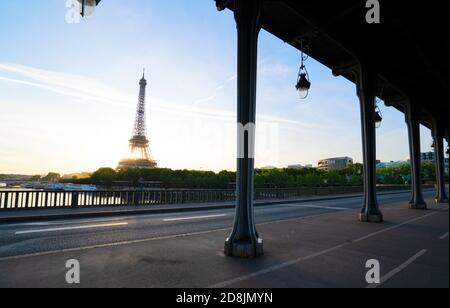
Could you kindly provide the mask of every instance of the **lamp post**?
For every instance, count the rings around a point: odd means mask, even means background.
[[[82,17],[89,16],[91,16],[93,13],[96,7],[102,1],[100,0],[74,0],[74,3],[75,7]]]

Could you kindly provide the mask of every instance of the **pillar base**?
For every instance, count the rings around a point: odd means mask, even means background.
[[[427,210],[428,208],[427,204],[424,202],[411,202],[409,205],[409,209],[418,210]]]
[[[449,199],[446,197],[442,197],[444,198],[435,198],[435,202],[438,204],[443,203],[447,203],[447,204],[449,203]]]
[[[383,216],[382,214],[370,215],[362,213],[360,213],[359,216],[359,221],[361,222],[378,223],[382,223],[383,221]]]
[[[256,243],[246,242],[233,242],[229,239],[226,240],[225,245],[225,249],[224,254],[230,257],[247,258],[255,258],[264,255],[263,246],[263,239],[257,238]]]

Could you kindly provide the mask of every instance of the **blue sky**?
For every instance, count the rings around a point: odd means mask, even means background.
[[[31,1],[14,1],[0,0],[0,7],[3,17],[0,22],[0,173],[44,173],[51,171],[65,173],[91,171],[104,166],[115,167],[120,159],[128,155],[127,141],[131,136],[142,68],[146,67],[148,80],[148,128],[153,154],[161,167],[212,170],[235,169],[236,141],[236,28],[231,12],[217,12],[213,0],[103,0],[93,16],[75,24],[68,24],[65,19],[67,11],[65,0]],[[350,156],[361,162],[361,144],[359,106],[354,85],[342,78],[334,78],[329,69],[311,59],[307,62],[313,85],[309,99],[300,101],[294,88],[300,57],[299,52],[263,30],[260,36],[259,53],[257,142],[257,167],[270,165],[282,167],[292,164],[316,164],[319,159],[337,156]],[[402,160],[409,156],[406,129],[402,114],[394,109],[381,106],[385,120],[378,132],[378,158],[383,161]],[[429,130],[422,128],[422,151],[430,150],[431,139]]]

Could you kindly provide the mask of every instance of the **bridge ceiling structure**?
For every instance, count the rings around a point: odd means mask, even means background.
[[[381,24],[369,24],[366,20],[366,1],[362,0],[320,1],[316,0],[262,0],[261,17],[262,28],[294,47],[300,50],[303,42],[308,42],[308,52],[311,57],[333,70],[358,62],[364,57],[377,72],[377,95],[389,105],[396,107],[402,111],[401,103],[406,100],[419,107],[425,118],[432,117],[443,123],[448,130],[449,103],[448,98],[448,54],[449,22],[443,1],[430,1],[426,5],[404,0],[379,0],[381,11]],[[215,0],[218,8],[234,10],[234,0]],[[356,82],[353,74],[343,74],[347,79]],[[425,125],[429,126],[427,121],[423,121]]]

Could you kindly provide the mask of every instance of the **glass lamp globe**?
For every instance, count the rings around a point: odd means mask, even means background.
[[[75,9],[83,16],[91,16],[95,10],[96,7],[99,1],[93,0],[74,0]]]
[[[308,80],[307,75],[306,73],[301,73],[299,77],[298,84],[297,82],[296,88],[299,93],[300,97],[300,99],[304,99],[308,96],[310,88],[311,88],[311,82]]]

